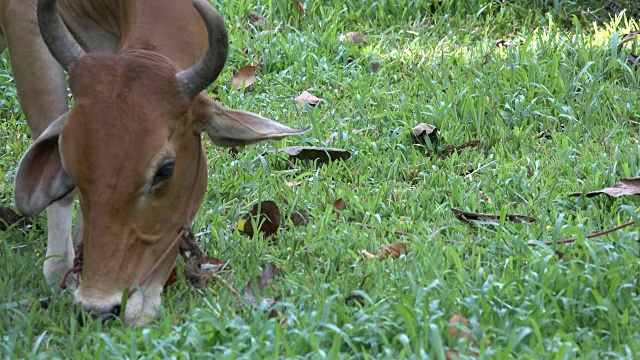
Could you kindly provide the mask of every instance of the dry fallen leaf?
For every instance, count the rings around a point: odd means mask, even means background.
[[[319,163],[337,160],[345,160],[349,158],[351,154],[348,150],[337,148],[319,147],[301,146],[293,146],[279,149],[279,152],[285,153],[291,157],[302,160],[317,160]]]
[[[472,330],[472,326],[466,317],[463,314],[459,313],[449,318],[449,323],[448,332],[452,340],[460,339],[469,340],[469,344],[471,347],[475,347],[478,339],[474,339],[474,338],[470,336],[469,331]],[[479,329],[480,325],[479,322],[475,324]],[[488,344],[491,342],[487,339],[486,342]]]
[[[640,35],[640,30],[635,30],[623,36],[619,43],[619,47],[621,47],[628,42],[632,41],[637,37]]]
[[[263,25],[267,23],[267,18],[255,12],[250,12],[248,16],[249,18],[249,22],[253,25]]]
[[[244,233],[250,236],[254,235],[253,226],[253,221],[258,221],[259,226],[258,231],[263,233],[267,236],[274,234],[278,231],[281,223],[281,215],[280,210],[274,201],[269,200],[256,203],[251,210],[250,215],[243,224],[242,229]],[[240,227],[240,221],[238,225]]]
[[[299,12],[305,13],[306,11],[305,7],[301,2],[300,0],[295,0],[296,4],[296,8],[297,8]]]
[[[341,197],[334,202],[334,208],[339,211],[347,209],[346,208],[346,202]]]
[[[228,261],[226,261],[206,256],[197,260],[192,258],[186,260],[184,269],[185,273],[185,279],[195,287],[198,288],[204,288],[212,277],[216,274],[222,271],[232,269]]]
[[[348,42],[361,43],[364,41],[364,37],[361,33],[357,32],[349,32],[344,35],[340,35],[340,41],[343,42]]]
[[[450,318],[448,331],[451,339],[468,339],[469,335],[467,331],[471,329],[470,323],[466,317],[460,313],[458,313]]]
[[[19,223],[19,226],[24,227],[31,225],[31,222],[25,217],[19,215],[9,208],[8,207],[0,206],[0,231],[6,231],[11,225]]]
[[[460,355],[458,351],[454,349],[448,349],[446,350],[445,351],[445,359],[448,360],[456,360],[461,359]]]
[[[305,226],[309,224],[309,215],[303,210],[298,210],[293,212],[290,216],[291,221],[294,226]]]
[[[314,106],[318,104],[322,99],[315,96],[305,90],[298,96],[294,99],[295,103],[299,105],[299,104],[306,103],[310,105],[310,106]]]
[[[498,222],[500,219],[500,215],[485,213],[477,213],[465,211],[453,208],[451,208],[452,213],[453,212],[457,219],[464,222],[479,221],[494,222]],[[507,214],[506,217],[509,221],[521,223],[521,222],[532,223],[537,221],[537,219],[532,217],[521,215],[517,215]]]
[[[246,89],[256,81],[256,67],[252,65],[242,66],[232,77],[231,80],[231,87],[237,90],[242,89],[244,85]]]
[[[438,132],[437,127],[431,124],[424,123],[420,123],[412,129],[410,134],[412,141],[414,145],[421,144],[425,144],[424,135],[428,136],[431,142],[434,142],[437,138],[437,134]]]
[[[393,243],[395,244],[386,245],[381,247],[372,254],[367,251],[368,250],[363,249],[359,252],[367,259],[380,258],[386,258],[390,256],[396,259],[400,257],[402,254],[406,254],[408,251],[407,245],[403,243]]]
[[[540,139],[543,138],[548,139],[548,140],[552,138],[551,134],[549,129],[542,131],[535,135],[534,138]]]
[[[350,295],[345,298],[345,303],[346,305],[364,307],[365,305],[365,300],[363,296],[359,295]]]
[[[204,256],[200,258],[188,257],[185,261],[184,272],[186,280],[193,286],[197,288],[204,288],[212,277],[216,274],[222,271],[231,269],[230,262],[210,257]],[[177,274],[177,267],[174,267],[171,272],[169,277],[165,283],[165,286],[172,285],[177,282],[178,277]]]
[[[270,263],[262,270],[262,275],[257,277],[255,280],[251,280],[248,285],[243,297],[246,302],[255,306],[259,306],[263,301],[269,307],[277,303],[278,299],[264,298],[262,296],[264,289],[270,280],[281,274],[281,270],[272,263]]]
[[[601,194],[606,194],[613,197],[618,197],[632,195],[636,195],[640,194],[640,177],[636,177],[632,178],[623,179],[617,183],[611,188],[604,188],[600,190],[589,192],[584,196],[588,197],[592,197]],[[582,194],[577,192],[569,194],[569,196],[578,196]]]

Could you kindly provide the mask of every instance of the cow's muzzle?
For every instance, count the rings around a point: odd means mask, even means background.
[[[74,301],[73,308],[77,315],[77,319],[80,326],[84,326],[89,318],[95,320],[100,320],[104,323],[117,318],[120,317],[121,311],[122,309],[120,304],[114,305],[109,311],[105,312],[97,313],[86,309],[81,305],[75,302]]]

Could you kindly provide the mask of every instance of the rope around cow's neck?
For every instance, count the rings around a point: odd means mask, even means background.
[[[189,223],[192,215],[195,187],[198,179],[201,163],[202,149],[201,138],[198,133],[198,149],[195,178],[191,190],[191,194],[189,199],[188,206],[185,210],[185,223],[179,228],[177,236],[168,246],[160,257],[148,271],[144,274],[139,283],[129,286],[128,297],[131,297],[150,277],[169,254],[182,240],[186,240],[193,235]],[[59,285],[62,289],[66,289],[66,284],[68,276],[72,273],[77,274],[81,273],[83,264],[83,247],[81,241],[76,247],[74,259],[72,268],[68,269],[63,275]],[[79,276],[76,280],[76,286],[79,286]]]

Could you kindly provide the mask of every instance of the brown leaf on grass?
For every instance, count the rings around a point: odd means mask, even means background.
[[[305,226],[309,224],[309,215],[303,210],[298,210],[293,212],[290,216],[291,221],[294,226]]]
[[[389,245],[385,245],[381,247],[373,253],[369,253],[366,249],[362,249],[360,252],[366,259],[381,258],[386,258],[390,256],[396,259],[400,257],[402,254],[406,254],[408,251],[407,245],[404,243],[394,243]]]
[[[541,138],[550,139],[552,138],[551,134],[549,129],[542,131],[535,135],[534,138],[541,139]]]
[[[437,139],[437,131],[438,133],[437,127],[431,124],[424,123],[420,123],[412,129],[410,135],[411,135],[412,143],[415,145],[421,144],[425,144],[424,135],[428,136],[432,143]]]
[[[471,325],[466,317],[460,313],[458,313],[450,318],[449,323],[448,331],[451,339],[468,339],[469,337],[468,330],[471,329]]]
[[[267,18],[255,12],[250,12],[248,16],[249,20],[249,22],[253,25],[263,25],[267,23]]]
[[[585,196],[588,197],[592,197],[601,194],[605,194],[614,197],[618,197],[632,195],[636,195],[640,194],[640,177],[631,178],[623,179],[619,182],[615,184],[613,188],[604,188],[600,190],[588,192]],[[569,196],[578,196],[582,194],[578,192],[569,194]]]
[[[346,305],[364,307],[365,305],[365,300],[363,296],[359,295],[350,295],[345,298],[345,303]]]
[[[197,288],[205,288],[212,276],[224,270],[231,270],[230,262],[210,257],[204,256],[200,258],[192,257],[185,258],[185,262],[184,271],[185,279],[193,286]],[[175,284],[178,278],[178,268],[174,267],[171,272],[169,277],[165,283],[165,287]]]
[[[445,352],[445,360],[456,360],[461,359],[461,357],[458,351],[459,350],[451,349],[446,349]]]
[[[341,197],[334,202],[334,208],[339,211],[345,210],[346,208],[346,202]]]
[[[205,256],[205,257],[199,259],[191,258],[187,259],[184,266],[185,279],[196,288],[205,288],[212,277],[216,274],[222,271],[232,269],[228,261],[218,259]]]
[[[361,33],[357,32],[349,32],[344,35],[340,35],[340,41],[343,42],[348,42],[361,43],[364,41],[364,37]]]
[[[619,47],[621,47],[628,42],[633,41],[639,34],[640,36],[640,30],[635,30],[623,36],[619,43]]]
[[[500,219],[500,215],[485,213],[477,213],[465,211],[453,208],[450,209],[454,214],[457,219],[464,222],[481,221],[492,222],[498,222]],[[537,219],[532,217],[521,215],[517,215],[507,214],[506,217],[509,221],[521,223],[521,222],[532,223],[537,221]]]
[[[448,332],[452,340],[463,339],[466,341],[469,340],[469,346],[475,347],[478,339],[474,339],[468,332],[473,328],[467,318],[463,314],[459,313],[449,318],[449,323]],[[479,328],[481,326],[479,322],[475,326]],[[487,339],[486,342],[488,344],[491,342]]]
[[[237,90],[243,89],[243,85],[246,89],[253,84],[256,80],[256,67],[252,65],[242,66],[232,77],[231,80],[231,87]]]
[[[306,13],[306,10],[304,5],[302,4],[300,0],[295,0],[296,4],[296,8],[297,8],[299,12],[304,13],[302,14]]]
[[[8,207],[0,206],[0,231],[6,231],[11,225],[18,224],[19,226],[26,227],[32,223],[25,217],[19,215],[9,208]]]
[[[315,96],[305,90],[298,96],[294,99],[295,103],[299,105],[303,103],[307,103],[310,106],[314,106],[318,104],[322,99]]]
[[[446,146],[441,152],[441,159],[443,159],[455,152],[459,153],[463,150],[467,148],[477,147],[481,146],[481,142],[478,140],[473,140],[466,142],[459,146],[449,145]]]
[[[253,225],[253,221],[258,221],[259,226],[257,231],[264,233],[265,237],[276,233],[280,226],[281,222],[281,216],[280,209],[274,201],[268,200],[255,204],[252,209],[249,216],[244,223],[242,228],[244,233],[252,237],[254,233]]]
[[[271,280],[282,273],[280,269],[276,267],[273,263],[269,263],[263,270],[261,275],[250,281],[244,294],[243,297],[246,302],[255,306],[259,306],[263,302],[267,303],[267,307],[274,305],[280,299],[263,298],[262,296],[264,289],[270,280]]]
[[[345,160],[349,158],[351,154],[349,151],[338,148],[318,147],[304,146],[292,146],[279,149],[279,152],[282,152],[294,158],[302,160],[316,160],[321,163],[337,160]]]

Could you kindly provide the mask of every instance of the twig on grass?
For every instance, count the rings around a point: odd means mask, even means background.
[[[630,220],[630,221],[620,225],[594,233],[586,235],[586,238],[592,238],[604,235],[618,230],[629,226],[634,224],[635,222],[634,220]],[[562,240],[544,242],[545,245],[563,244],[567,244],[575,242],[579,238],[570,238]],[[537,247],[538,245],[534,243],[528,243],[527,245],[531,247]]]

